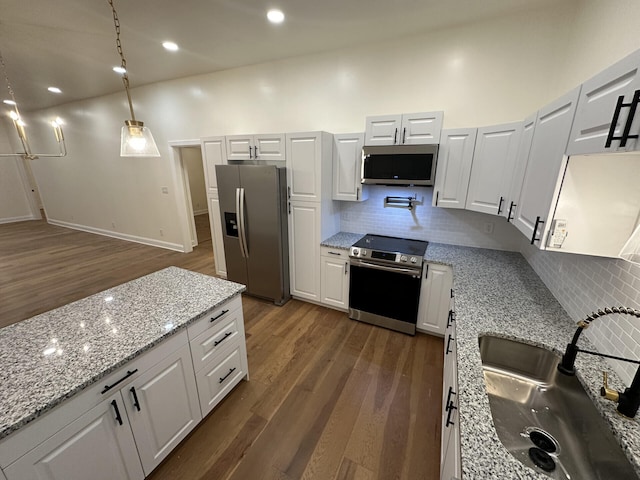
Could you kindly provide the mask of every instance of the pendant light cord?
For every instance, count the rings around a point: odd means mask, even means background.
[[[124,55],[120,38],[120,24],[118,16],[114,5],[112,0],[108,0],[108,2],[111,7],[113,15],[114,25],[116,33],[116,44],[118,53],[121,59],[121,66],[124,71],[122,74],[122,78],[126,93],[129,105],[131,116],[131,120],[135,122],[135,116],[133,108],[132,101],[129,89],[129,80],[127,71],[126,66],[126,60]]]

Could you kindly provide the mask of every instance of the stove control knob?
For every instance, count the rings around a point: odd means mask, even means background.
[[[415,264],[417,262],[417,258],[415,257],[411,257],[410,261]]]
[[[367,255],[367,251],[366,249],[362,249],[361,252],[362,252],[362,256],[366,256]]]
[[[359,256],[360,252],[359,248],[354,247],[353,249],[352,247],[352,255],[357,256]]]
[[[402,262],[406,262],[407,261],[407,257],[404,255],[403,254],[400,258],[401,263]]]

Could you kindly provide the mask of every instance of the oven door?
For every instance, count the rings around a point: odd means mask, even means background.
[[[384,265],[360,259],[350,258],[349,318],[381,326],[413,335],[415,331],[418,311],[422,272],[422,268],[408,268]]]

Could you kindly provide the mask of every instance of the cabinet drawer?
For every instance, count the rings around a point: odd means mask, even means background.
[[[224,397],[246,374],[246,352],[243,342],[234,349],[219,362],[212,362],[206,367],[196,373],[196,380],[201,408],[203,417],[207,415]]]
[[[216,354],[222,351],[230,345],[240,342],[244,343],[242,323],[242,311],[239,309],[226,314],[224,319],[216,321],[216,326],[205,331],[190,342],[192,358],[195,372],[199,371],[203,366],[214,358]]]
[[[329,257],[334,258],[341,258],[348,261],[349,255],[349,251],[344,249],[321,246],[321,256]]]
[[[239,295],[217,307],[208,314],[190,325],[187,328],[189,340],[192,340],[205,331],[211,328],[219,328],[220,323],[225,321],[233,311],[242,307],[241,296]]]

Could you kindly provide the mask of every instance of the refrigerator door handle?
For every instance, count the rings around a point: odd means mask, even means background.
[[[240,187],[238,196],[239,196],[238,220],[239,226],[239,234],[242,256],[248,259],[249,255],[246,234],[246,230],[245,207],[244,203],[245,199],[245,192],[243,187]]]
[[[243,228],[242,209],[242,204],[241,200],[242,188],[236,188],[236,196],[235,203],[236,217],[238,232],[238,238],[240,249],[241,256],[246,259],[244,248],[242,232]]]

